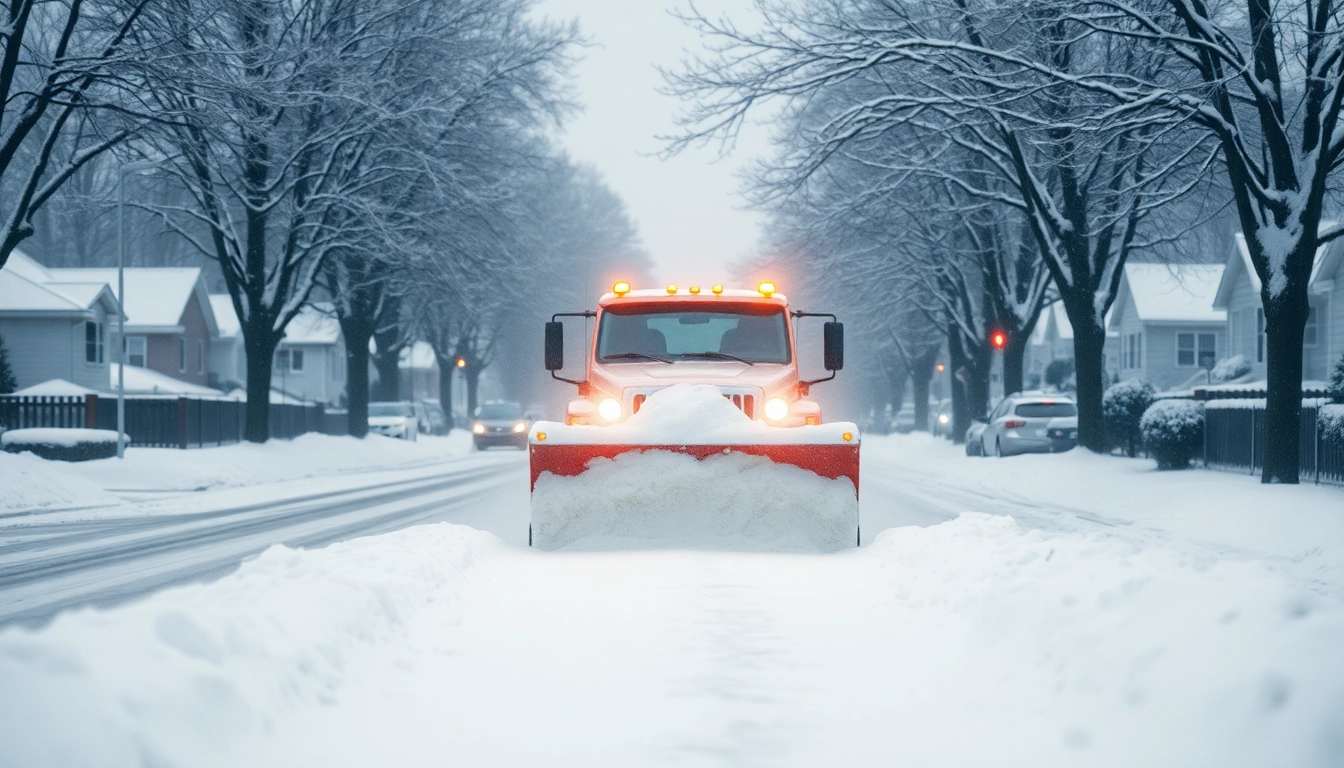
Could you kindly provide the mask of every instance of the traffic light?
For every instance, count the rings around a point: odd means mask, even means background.
[[[999,350],[1003,350],[1006,345],[1007,337],[1006,333],[1002,331],[994,331],[991,336],[991,343],[994,349]]]
[[[945,366],[942,362],[936,364],[936,371],[939,373],[943,373],[945,370]]]
[[[466,361],[464,357],[458,357],[456,360],[456,366],[459,368],[464,368],[466,365]]]

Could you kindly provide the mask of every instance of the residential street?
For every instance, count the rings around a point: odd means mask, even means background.
[[[1341,499],[1338,488],[1292,488],[1293,508],[1257,508],[1261,486],[1252,478],[1210,472],[1156,473],[1148,461],[1074,455],[969,460],[944,440],[894,436],[866,440],[862,494],[865,547],[829,555],[658,549],[542,552],[526,548],[526,463],[510,450],[446,460],[439,466],[288,484],[288,500],[257,505],[267,486],[207,492],[188,499],[194,511],[6,528],[3,573],[8,628],[0,631],[0,680],[6,688],[0,730],[11,764],[438,765],[450,753],[456,765],[890,765],[1333,765],[1344,753],[1339,714],[1344,711],[1344,590],[1338,568],[1344,525],[1323,522]],[[1058,503],[1070,484],[1034,480],[1052,471],[1097,489],[1086,506]],[[35,633],[12,625],[87,601],[120,604],[106,611],[67,611]],[[1214,486],[1243,500],[1197,499]],[[27,607],[14,600],[39,591],[50,596]],[[140,504],[160,511],[174,502],[161,499]],[[165,583],[204,582],[156,592]]]

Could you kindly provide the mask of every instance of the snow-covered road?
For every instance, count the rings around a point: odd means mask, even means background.
[[[526,548],[526,475],[517,454],[490,454],[501,474],[485,476],[478,498],[444,508],[440,522],[305,550],[276,547],[212,583],[174,589],[106,611],[68,611],[40,631],[0,629],[0,765],[367,766],[681,765],[703,766],[1337,766],[1344,759],[1344,491],[1322,488],[1263,489],[1249,478],[1205,472],[1154,473],[1148,463],[1075,454],[992,461],[966,459],[945,443],[916,437],[866,440],[863,488],[864,548],[826,555],[694,551],[540,552]]]
[[[212,493],[203,498],[178,496],[140,505],[136,515],[77,521],[47,521],[43,515],[26,516],[0,530],[0,626],[13,623],[41,624],[61,611],[80,606],[110,606],[172,585],[224,575],[270,546],[312,547],[429,522],[452,520],[469,523],[512,491],[517,496],[518,477],[525,467],[524,456],[516,453],[489,453],[446,464],[438,462],[400,470],[383,470],[317,482],[273,483]],[[522,533],[500,531],[515,541],[526,533],[524,520]]]

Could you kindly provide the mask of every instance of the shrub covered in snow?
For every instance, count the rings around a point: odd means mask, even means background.
[[[1185,469],[1202,444],[1204,425],[1204,411],[1202,403],[1186,400],[1161,400],[1154,403],[1144,412],[1140,425],[1144,447],[1156,459],[1159,469]]]
[[[83,461],[116,456],[117,432],[110,430],[63,428],[34,428],[5,431],[0,437],[0,444],[6,452],[17,453],[30,452],[44,459],[66,461]]]
[[[1251,367],[1244,355],[1235,355],[1218,362],[1212,369],[1210,375],[1214,382],[1227,382],[1245,375],[1251,371]]]
[[[1103,397],[1103,416],[1105,432],[1109,445],[1125,449],[1128,456],[1134,456],[1141,442],[1140,422],[1145,412],[1152,403],[1157,391],[1150,382],[1138,380],[1127,380],[1113,385],[1106,390]]]
[[[1321,407],[1318,413],[1318,422],[1322,437],[1325,441],[1344,450],[1344,404],[1328,404]]]
[[[1330,379],[1330,383],[1328,391],[1330,397],[1336,403],[1344,403],[1344,354],[1335,365]]]
[[[1051,361],[1047,366],[1044,373],[1044,378],[1047,384],[1058,389],[1064,388],[1067,381],[1075,375],[1075,362],[1073,358],[1060,358]]]

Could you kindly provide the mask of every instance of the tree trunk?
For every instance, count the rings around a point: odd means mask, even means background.
[[[347,365],[347,393],[348,435],[364,438],[368,432],[368,409],[370,385],[368,368],[369,360],[369,341],[372,335],[373,328],[370,322],[354,318],[340,318],[340,323],[345,341],[345,350]]]
[[[1029,334],[1020,332],[1008,334],[1007,342],[1002,353],[1003,368],[1002,373],[1003,377],[1004,393],[1009,394],[1022,392],[1024,388],[1024,359],[1029,340]]]
[[[1076,405],[1078,412],[1078,444],[1097,453],[1105,453],[1107,449],[1102,410],[1102,400],[1105,388],[1104,375],[1104,357],[1105,329],[1096,323],[1091,305],[1068,313],[1074,332],[1074,353],[1076,388]]]
[[[270,437],[269,423],[271,382],[276,341],[267,328],[253,328],[251,333],[244,331],[244,343],[247,361],[247,394],[244,436],[248,442],[265,443]]]
[[[454,358],[439,357],[438,362],[440,371],[439,380],[439,401],[447,422],[447,427],[450,431],[454,426],[454,418],[452,408],[452,381],[454,369]]]
[[[976,414],[972,410],[967,384],[958,374],[962,371],[969,373],[970,363],[962,347],[959,328],[955,324],[950,326],[947,333],[950,371],[950,384],[953,415],[952,438],[955,444],[965,443],[965,436]]]
[[[373,355],[374,365],[379,375],[378,398],[382,401],[400,401],[400,379],[399,354],[395,351],[382,352],[381,350]]]
[[[463,370],[467,391],[467,406],[468,418],[472,417],[476,413],[480,370],[473,364],[468,364]]]
[[[937,357],[939,349],[935,347],[915,356],[912,362],[911,381],[911,389],[914,406],[915,431],[929,431],[929,392],[933,371],[933,367]]]
[[[1274,299],[1262,292],[1265,315],[1267,386],[1267,400],[1265,414],[1262,483],[1299,483],[1300,463],[1300,430],[1303,353],[1303,334],[1307,317],[1308,300],[1305,283],[1291,280],[1289,286]]]

